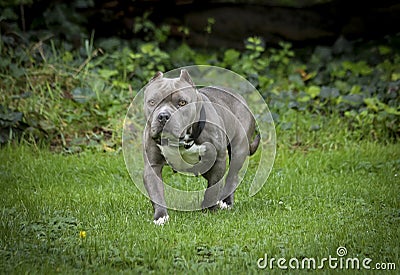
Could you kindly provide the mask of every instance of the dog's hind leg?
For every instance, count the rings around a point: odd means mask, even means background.
[[[220,202],[219,204],[221,208],[228,208],[233,206],[234,200],[234,193],[239,183],[239,177],[238,175],[248,155],[247,151],[248,145],[248,141],[244,139],[239,142],[232,141],[231,146],[232,146],[231,155],[232,153],[228,173],[226,177],[226,182],[222,191],[220,198]]]
[[[205,192],[204,197],[202,204],[202,209],[208,209],[212,210],[216,208],[221,188],[223,185],[224,176],[226,169],[226,154],[220,154],[217,158],[213,167],[202,175],[208,182],[208,187]]]

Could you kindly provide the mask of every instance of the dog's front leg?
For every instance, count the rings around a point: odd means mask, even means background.
[[[162,171],[163,165],[161,164],[152,165],[147,162],[144,168],[144,176],[143,178],[145,187],[147,191],[154,208],[154,218],[153,222],[158,225],[162,225],[167,222],[169,217],[168,214],[164,194],[164,187],[162,179]]]

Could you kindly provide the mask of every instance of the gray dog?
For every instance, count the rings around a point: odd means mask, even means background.
[[[252,142],[250,142],[255,134],[255,120],[244,99],[236,93],[221,88],[213,87],[196,88],[187,70],[181,70],[180,78],[164,78],[162,73],[158,72],[150,81],[144,90],[144,109],[147,122],[144,132],[144,184],[154,207],[154,224],[163,225],[169,219],[164,196],[164,186],[162,180],[162,169],[165,164],[170,165],[174,171],[190,173],[203,176],[208,182],[208,187],[205,192],[202,204],[202,209],[227,208],[232,207],[234,200],[234,192],[238,185],[238,174],[248,155],[252,155],[257,149],[261,138],[257,134]],[[223,180],[227,165],[227,150],[229,158],[229,169],[224,187],[220,189],[211,187],[220,185]]]

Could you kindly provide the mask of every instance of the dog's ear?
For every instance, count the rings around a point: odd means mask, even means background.
[[[182,80],[188,83],[192,86],[195,87],[195,85],[188,72],[186,71],[188,70],[182,69],[181,72],[180,76],[180,80]]]
[[[150,83],[158,79],[164,78],[163,77],[163,73],[159,71],[158,71],[149,82]]]

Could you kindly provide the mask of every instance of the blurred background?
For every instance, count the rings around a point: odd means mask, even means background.
[[[91,147],[101,150],[115,150],[120,147],[121,122],[131,101],[136,94],[157,71],[167,71],[186,65],[214,65],[229,69],[245,77],[259,90],[271,109],[278,132],[287,133],[285,142],[292,146],[318,146],[316,137],[322,131],[342,132],[343,138],[397,141],[400,134],[400,64],[400,23],[400,2],[389,0],[360,2],[337,0],[247,0],[132,0],[128,1],[106,0],[80,0],[68,1],[36,0],[0,1],[0,144],[22,139],[31,142],[43,141],[55,148],[66,148],[79,151]]]
[[[190,46],[230,47],[243,48],[243,40],[254,35],[261,36],[267,45],[273,45],[282,40],[293,42],[296,46],[314,43],[333,43],[341,34],[348,39],[372,39],[381,38],[389,34],[396,34],[399,30],[400,2],[392,0],[356,2],[339,0],[248,0],[135,0],[126,1],[108,0],[80,0],[68,1],[36,0],[15,0],[13,1],[0,1],[1,13],[1,27],[4,33],[18,29],[24,32],[40,31],[47,30],[56,36],[76,44],[80,43],[82,37],[95,30],[97,38],[115,36],[126,39],[141,38],[146,39],[157,28],[169,28],[169,38],[180,40],[184,39]]]

